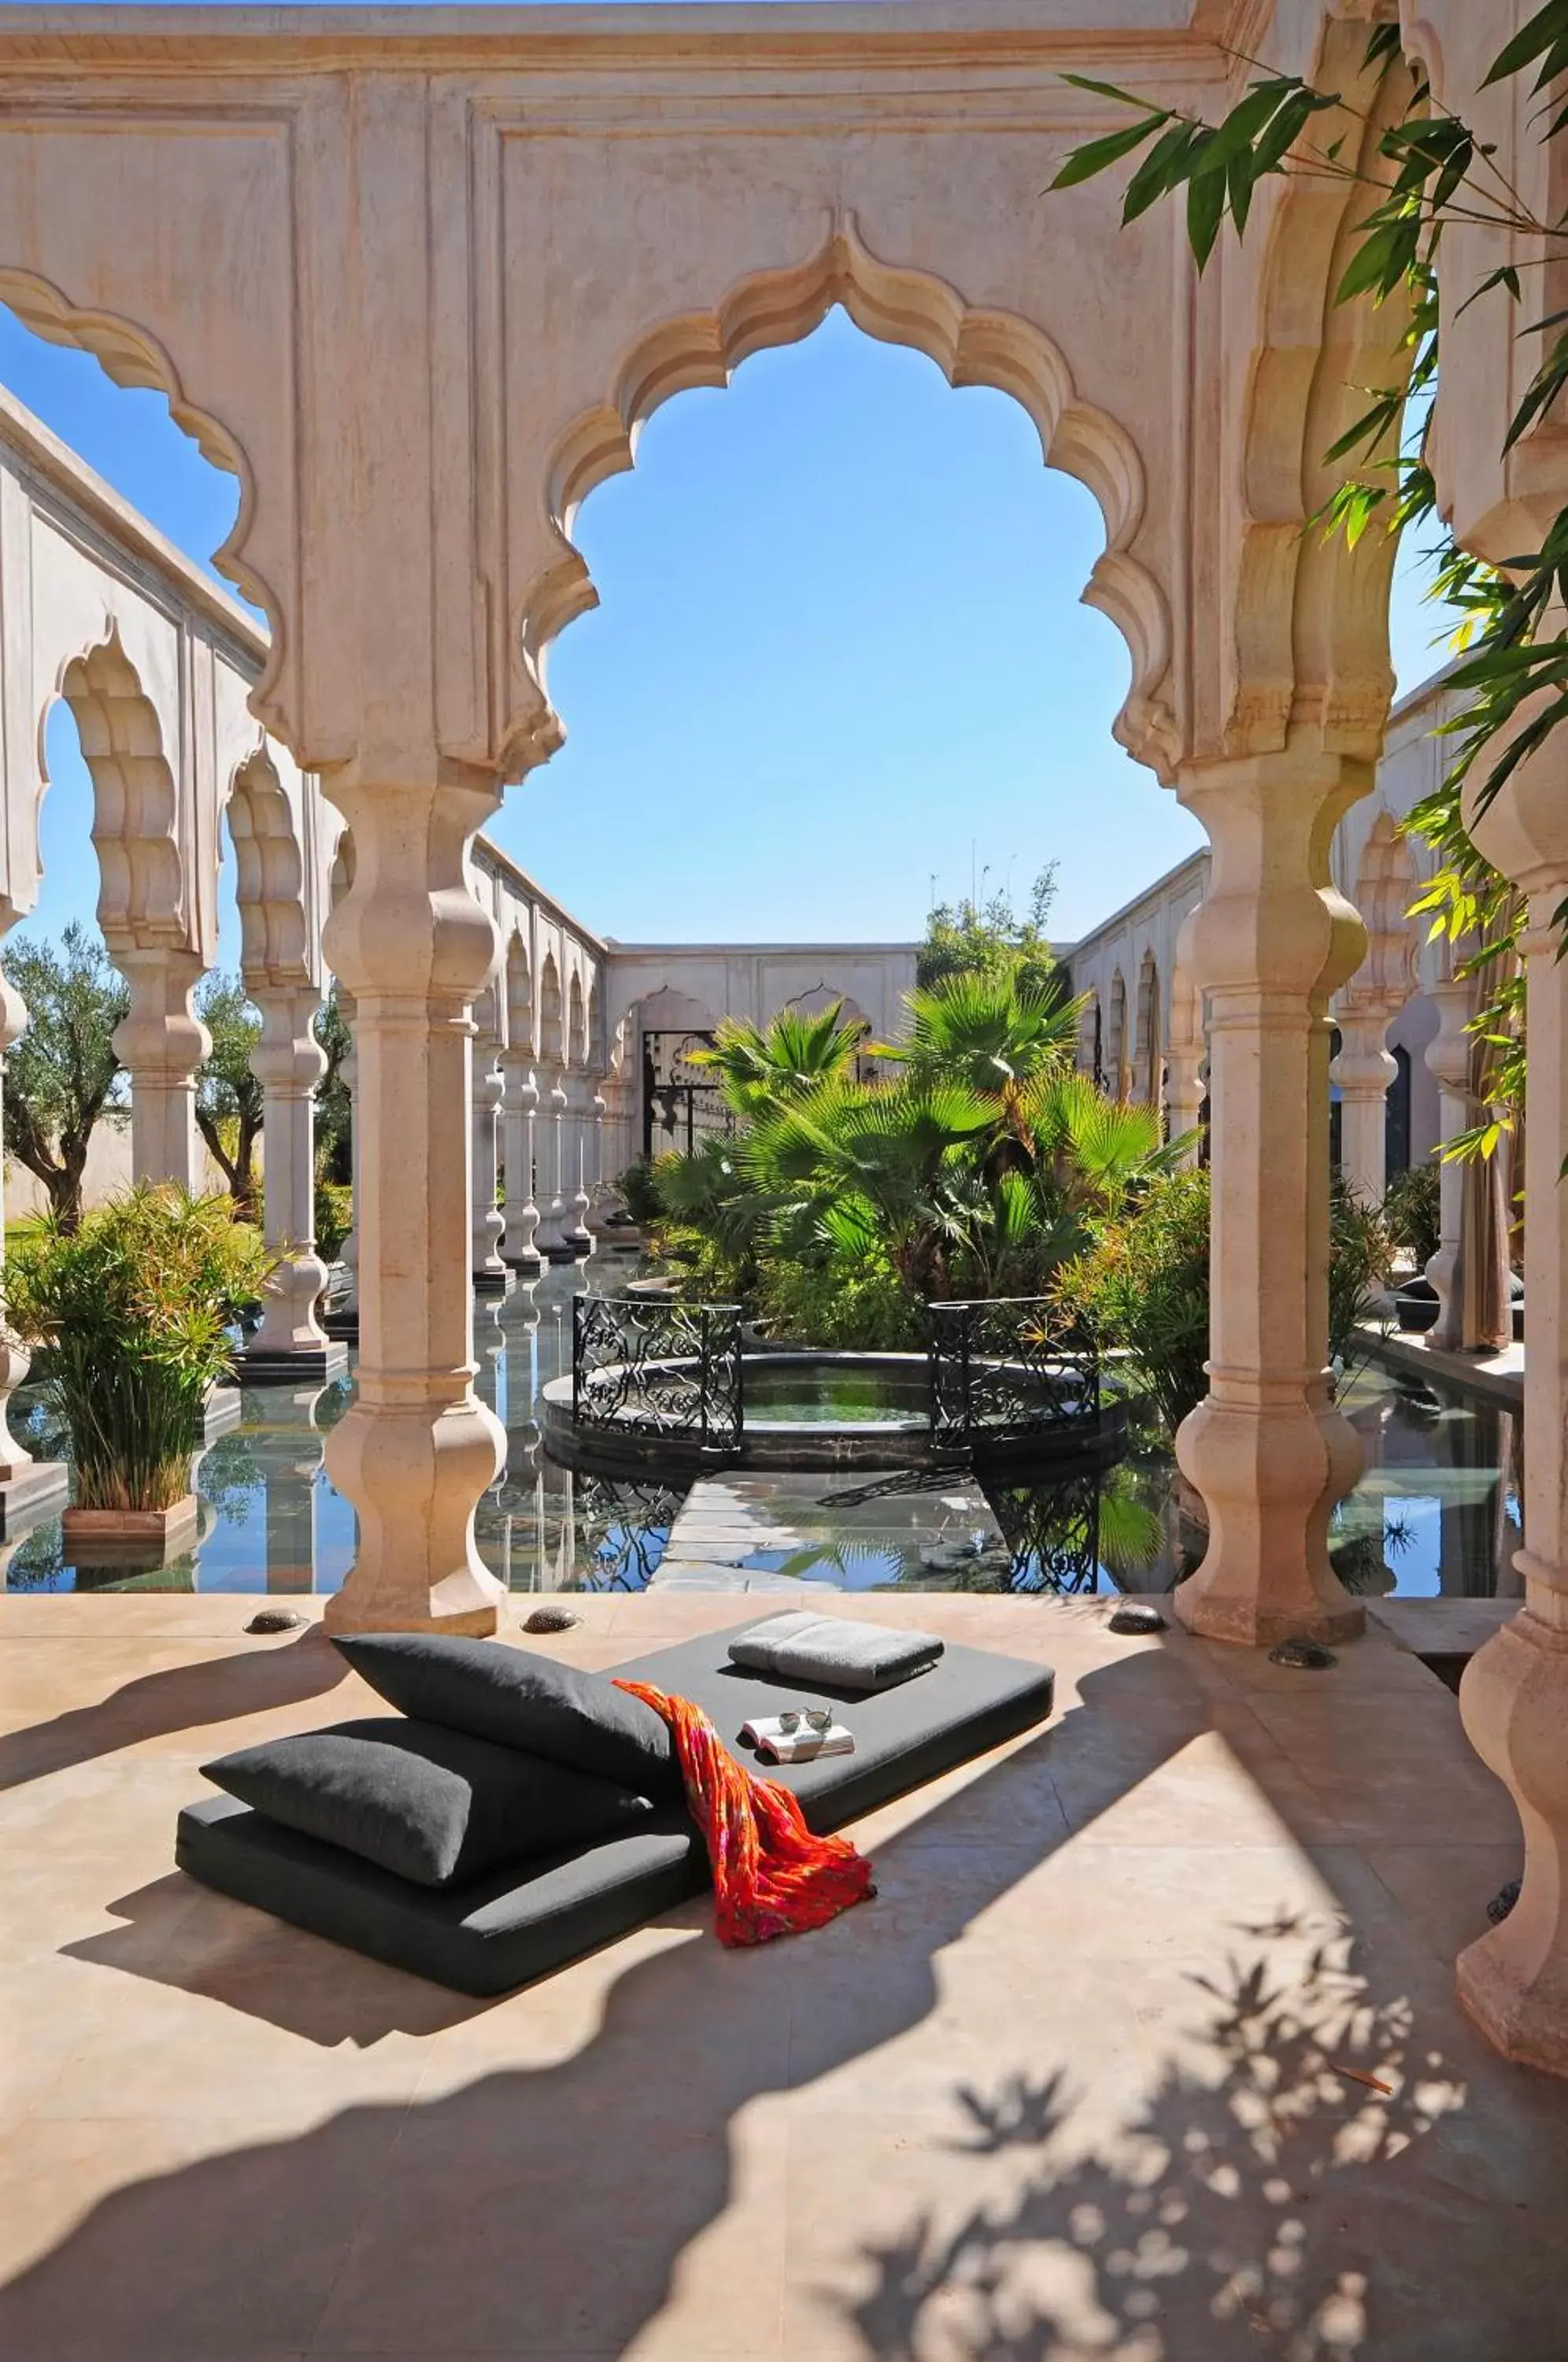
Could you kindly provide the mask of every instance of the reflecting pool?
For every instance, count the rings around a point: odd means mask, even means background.
[[[773,1521],[749,1573],[840,1588],[1084,1592],[1170,1587],[1195,1562],[1203,1544],[1166,1448],[1132,1423],[1128,1455],[1112,1469],[1030,1483],[1016,1470],[990,1483],[913,1470],[878,1478],[748,1476],[759,1516]],[[1363,1438],[1366,1471],[1335,1519],[1332,1547],[1344,1581],[1365,1595],[1510,1596],[1523,1588],[1510,1563],[1518,1540],[1518,1418],[1507,1410],[1451,1388],[1364,1366],[1346,1381],[1341,1402]],[[690,1486],[591,1477],[556,1465],[544,1451],[535,1410],[542,1386],[570,1369],[572,1297],[589,1286],[612,1291],[631,1264],[605,1255],[475,1307],[479,1389],[508,1430],[507,1468],[480,1505],[476,1524],[482,1556],[513,1590],[639,1590],[658,1573]],[[195,1548],[157,1568],[73,1567],[64,1555],[58,1516],[0,1546],[7,1591],[167,1590],[287,1595],[336,1590],[353,1561],[355,1516],[321,1465],[326,1435],[348,1404],[350,1379],[319,1388],[247,1388],[230,1409],[237,1422],[208,1442],[194,1473],[203,1515]],[[64,1456],[54,1419],[36,1389],[25,1390],[12,1413],[17,1430],[38,1456]]]

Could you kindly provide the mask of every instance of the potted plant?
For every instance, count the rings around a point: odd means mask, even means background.
[[[272,1262],[255,1228],[237,1220],[227,1193],[196,1197],[173,1185],[143,1184],[90,1213],[71,1231],[51,1217],[31,1228],[13,1247],[5,1274],[8,1324],[34,1357],[39,1375],[70,1435],[74,1473],[74,1503],[63,1513],[67,1557],[161,1553],[195,1529],[198,1505],[191,1487],[191,1459],[201,1443],[207,1391],[230,1369],[233,1347],[228,1327],[259,1292]]]

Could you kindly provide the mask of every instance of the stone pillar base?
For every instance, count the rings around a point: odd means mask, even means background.
[[[287,1352],[253,1345],[236,1360],[236,1374],[241,1385],[325,1384],[348,1374],[348,1359],[346,1344],[330,1341],[319,1346],[305,1347]]]
[[[1568,1614],[1555,1621],[1528,1606],[1471,1659],[1461,1687],[1461,1710],[1467,1734],[1485,1764],[1508,1787],[1519,1814],[1525,1841],[1525,1869],[1519,1897],[1508,1917],[1460,1953],[1455,1981],[1461,2003],[1499,2051],[1517,2062],[1568,2077]]]
[[[1364,1609],[1357,1603],[1342,1609],[1330,1606],[1274,1610],[1244,1596],[1228,1597],[1194,1592],[1195,1575],[1178,1585],[1168,1601],[1175,1617],[1193,1636],[1254,1650],[1267,1650],[1290,1638],[1335,1644],[1361,1637],[1365,1628]]]
[[[503,1260],[521,1280],[536,1277],[547,1267],[547,1259],[536,1247],[530,1246],[514,1252],[503,1251]]]
[[[510,1267],[498,1270],[488,1269],[472,1274],[473,1293],[481,1297],[502,1297],[512,1293],[517,1284],[516,1274]]]

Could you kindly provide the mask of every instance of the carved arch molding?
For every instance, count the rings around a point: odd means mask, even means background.
[[[1107,5],[1108,47],[1035,20],[930,23],[850,10],[805,30],[767,9],[732,11],[703,39],[646,10],[580,28],[549,14],[497,44],[463,18],[193,14],[178,41],[105,11],[77,29],[27,7],[0,11],[0,295],[45,336],[86,345],[122,383],[159,387],[207,455],[239,478],[240,513],[220,562],[271,619],[273,647],[251,710],[304,768],[372,785],[516,777],[560,743],[543,669],[548,643],[594,596],[569,533],[582,498],[633,457],[638,425],[675,392],[720,382],[751,352],[805,336],[838,304],[868,333],[926,353],[955,384],[999,387],[1027,409],[1049,462],[1084,481],[1101,507],[1107,543],[1084,593],[1125,638],[1132,678],[1117,735],[1169,780],[1205,716],[1256,743],[1317,710],[1351,738],[1381,681],[1334,641],[1336,618],[1363,619],[1353,583],[1279,588],[1275,579],[1329,417],[1308,365],[1323,317],[1297,318],[1273,276],[1220,255],[1200,292],[1168,218],[1122,226],[1113,182],[1042,196],[1060,157],[1120,116],[1062,74],[1096,71],[1189,111],[1224,105],[1231,69],[1205,7],[1188,28],[1141,36]],[[1264,62],[1292,68],[1364,30],[1364,0],[1302,0]],[[1270,614],[1219,690],[1196,679],[1245,576]],[[1312,261],[1327,268],[1339,230],[1329,202],[1311,214]],[[1235,399],[1236,370],[1264,348],[1283,357]],[[1355,322],[1342,321],[1336,360],[1360,361]]]

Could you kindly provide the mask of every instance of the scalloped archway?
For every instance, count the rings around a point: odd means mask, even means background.
[[[564,729],[548,701],[544,663],[550,641],[598,602],[587,564],[570,538],[577,514],[586,497],[608,477],[633,468],[639,428],[665,401],[693,387],[723,388],[739,364],[760,350],[801,341],[839,304],[865,334],[910,348],[933,360],[954,387],[984,386],[1012,395],[1033,421],[1045,463],[1073,476],[1094,493],[1108,537],[1082,595],[1122,633],[1132,661],[1132,687],[1113,727],[1117,740],[1169,786],[1180,745],[1171,701],[1171,628],[1165,593],[1132,548],[1145,508],[1146,480],[1143,460],[1128,431],[1105,411],[1078,398],[1064,353],[1039,326],[1014,313],[969,306],[949,281],[920,269],[883,263],[862,242],[854,215],[845,214],[815,254],[794,269],[760,270],[739,280],[712,310],[686,314],[656,326],[631,349],[606,400],[578,418],[553,448],[544,490],[550,526],[560,554],[527,588],[517,622],[520,648],[541,709],[517,754],[525,764],[545,759],[563,742]]]
[[[271,646],[267,663],[251,696],[252,711],[268,712],[282,654],[282,606],[276,593],[243,555],[257,506],[253,475],[242,447],[216,416],[192,400],[168,351],[149,331],[115,312],[74,306],[60,288],[39,274],[0,262],[0,299],[33,334],[51,343],[91,352],[116,385],[160,392],[166,398],[172,421],[194,441],[204,458],[237,480],[240,496],[234,525],[211,561],[267,618]]]

